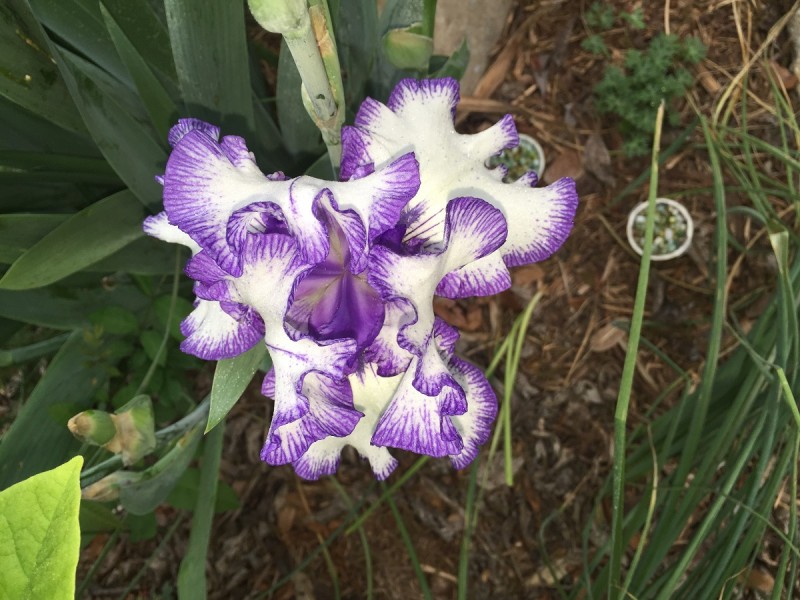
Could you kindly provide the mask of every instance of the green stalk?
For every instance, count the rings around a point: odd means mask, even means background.
[[[646,220],[645,237],[629,336],[628,347],[623,368],[614,421],[614,442],[611,543],[610,571],[608,582],[608,598],[622,597],[620,582],[623,547],[624,494],[625,476],[626,430],[629,405],[642,327],[652,251],[657,190],[658,184],[660,140],[664,114],[664,105],[663,100],[657,111],[651,161],[651,173]]]

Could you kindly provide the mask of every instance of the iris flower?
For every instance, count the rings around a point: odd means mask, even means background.
[[[145,231],[156,238],[189,247],[193,254],[184,272],[195,281],[196,307],[182,324],[182,350],[209,361],[238,356],[263,340],[273,361],[261,390],[274,400],[273,416],[260,457],[270,465],[291,464],[300,476],[311,480],[336,472],[344,446],[352,446],[368,461],[377,479],[387,478],[397,464],[390,447],[449,459],[457,469],[470,464],[487,438],[497,412],[497,398],[481,371],[454,354],[459,332],[433,314],[433,295],[455,298],[494,294],[511,286],[508,268],[545,259],[561,246],[570,231],[578,201],[573,180],[566,178],[540,189],[534,172],[511,184],[503,183],[503,168],[487,169],[486,159],[518,143],[518,134],[510,115],[482,133],[461,136],[453,128],[459,89],[454,79],[401,80],[385,105],[369,98],[362,105],[352,127],[344,127],[341,181],[333,182],[306,176],[290,179],[279,173],[263,175],[241,137],[221,137],[218,128],[194,119],[182,119],[170,132],[171,153],[162,178],[165,211],[146,220]]]

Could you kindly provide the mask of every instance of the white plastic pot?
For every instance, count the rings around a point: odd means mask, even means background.
[[[692,242],[694,227],[692,217],[683,205],[674,200],[667,198],[656,198],[656,213],[652,259],[654,261],[666,261],[680,256],[688,250]],[[642,248],[648,202],[642,202],[630,212],[627,224],[627,236],[629,243],[635,252],[641,256],[643,252]]]

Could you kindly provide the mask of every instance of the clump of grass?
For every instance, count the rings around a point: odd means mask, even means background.
[[[616,414],[617,447],[627,450],[616,455],[614,475],[608,484],[614,493],[614,519],[609,543],[593,555],[586,551],[583,581],[573,591],[573,597],[644,598],[735,598],[763,554],[767,535],[783,544],[770,575],[775,579],[769,598],[795,597],[800,556],[797,521],[798,455],[800,451],[800,417],[793,391],[797,389],[800,340],[797,315],[800,280],[797,238],[780,218],[797,211],[797,204],[779,205],[777,198],[795,198],[800,165],[795,159],[800,129],[788,99],[775,87],[773,97],[774,118],[783,134],[779,146],[760,141],[757,152],[768,155],[780,177],[763,174],[758,165],[744,104],[736,127],[702,121],[713,179],[712,191],[717,217],[715,247],[715,300],[705,364],[697,387],[687,384],[678,402],[660,416],[637,427],[625,441],[627,425],[625,410]],[[745,209],[771,243],[777,266],[774,297],[747,335],[742,330],[727,298],[728,256],[734,247],[727,239],[727,180],[745,192],[752,205]],[[719,364],[722,335],[727,328],[741,343],[724,364]],[[634,490],[639,498],[632,506],[622,503]],[[785,516],[776,520],[774,508],[785,505]]]

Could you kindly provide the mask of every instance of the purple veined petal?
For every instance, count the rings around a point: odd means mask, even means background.
[[[181,324],[181,331],[186,337],[180,347],[182,351],[207,360],[217,360],[237,356],[255,346],[264,337],[264,323],[256,313],[250,311],[237,321],[222,309],[219,302],[198,299],[195,308]]]
[[[360,216],[363,223],[367,224],[369,240],[373,240],[396,224],[401,213],[410,200],[417,194],[420,184],[419,166],[413,153],[406,153],[379,169],[358,179],[350,179],[344,182],[330,182],[326,185],[334,194],[341,210],[353,210]]]
[[[288,234],[289,230],[283,213],[278,205],[272,202],[256,202],[236,211],[230,216],[226,229],[226,240],[234,253],[239,254],[243,251],[246,240],[249,235],[268,233],[277,233]]]
[[[510,274],[506,265],[501,256],[498,252],[494,252],[445,275],[439,283],[435,291],[436,295],[454,299],[475,296],[488,296],[496,294],[510,288],[512,283]]]
[[[192,118],[179,119],[178,123],[171,128],[168,135],[168,141],[171,147],[175,147],[185,135],[191,131],[196,130],[202,131],[214,140],[218,140],[220,132],[219,128],[213,125],[198,119]]]
[[[351,272],[355,274],[364,270],[367,262],[367,232],[361,216],[354,210],[341,208],[331,189],[323,188],[314,199],[314,212],[318,219],[326,226],[330,246],[326,262],[336,261]],[[357,189],[351,192],[356,193]]]
[[[412,361],[408,371],[404,374],[389,405],[380,418],[371,439],[372,445],[394,447],[436,457],[459,454],[463,449],[463,442],[450,417],[442,408],[452,404],[451,395],[453,389],[445,387],[437,396],[429,396],[417,390],[413,384],[417,358]]]
[[[269,464],[278,465],[295,461],[315,442],[328,436],[345,437],[352,432],[363,415],[354,408],[352,393],[348,379],[336,380],[315,372],[310,372],[303,377],[296,407],[285,403],[281,404],[276,401],[275,410],[267,439],[261,452],[261,459]]]
[[[578,197],[574,180],[570,178],[563,178],[544,188],[529,188],[524,181],[492,189],[499,196],[487,199],[503,211],[509,224],[508,239],[499,252],[507,266],[518,266],[546,259],[561,247],[572,229],[578,204]]]
[[[207,251],[201,251],[193,256],[187,263],[184,269],[184,273],[189,277],[207,286],[229,279],[230,275],[219,266],[212,258]]]
[[[165,242],[179,244],[185,246],[190,249],[193,255],[200,252],[200,246],[187,234],[182,231],[176,226],[169,223],[166,212],[163,211],[158,214],[146,217],[143,224],[143,229],[146,234]]]
[[[393,93],[387,106],[369,98],[361,107],[353,130],[343,140],[343,162],[349,174],[366,165],[373,165],[378,169],[397,153],[413,149],[420,166],[421,185],[419,192],[406,207],[406,243],[416,238],[428,248],[444,239],[444,208],[451,199],[461,196],[471,196],[486,200],[502,211],[508,222],[508,238],[498,252],[508,267],[546,259],[561,245],[571,229],[577,204],[574,182],[565,178],[545,188],[533,188],[538,178],[532,172],[513,184],[503,184],[501,169],[490,169],[485,166],[487,159],[504,149],[518,144],[518,135],[512,118],[507,115],[491,128],[474,135],[459,135],[453,126],[452,109],[458,99],[456,82],[452,80],[403,80]],[[440,291],[452,297],[482,294],[501,287],[507,280],[496,259],[484,261],[448,279]]]
[[[186,233],[204,249],[208,251],[220,267],[232,275],[237,276],[241,273],[240,256],[228,245],[226,231],[231,214],[252,203],[277,198],[288,198],[289,182],[281,181],[271,181],[261,173],[253,160],[238,154],[236,165],[228,157],[229,148],[224,148],[212,137],[202,130],[194,129],[181,136],[168,160],[164,177],[164,206],[170,222]]]
[[[399,344],[419,356],[429,341],[434,323],[432,303],[434,292],[442,278],[448,273],[458,269],[496,250],[505,241],[506,225],[502,214],[486,202],[475,198],[457,198],[447,205],[445,248],[435,253],[402,256],[382,246],[374,247],[371,257],[370,283],[388,300],[399,297],[410,300],[417,314],[416,321],[400,328]]]
[[[390,377],[405,371],[413,357],[412,353],[398,345],[397,339],[401,328],[416,321],[416,312],[411,302],[400,297],[386,302],[384,321],[380,331],[376,337],[365,351],[366,362],[373,364],[377,374],[382,377]]]
[[[363,372],[351,374],[349,378],[355,409],[364,415],[349,435],[342,437],[328,436],[313,443],[293,464],[298,475],[306,479],[314,480],[334,473],[338,467],[342,449],[348,445],[353,446],[361,456],[368,461],[377,479],[382,480],[387,478],[399,463],[389,452],[387,448],[373,445],[371,439],[378,420],[395,393],[402,376],[388,377],[380,377],[368,366]]]
[[[492,425],[497,415],[497,400],[494,392],[480,369],[453,355],[451,362],[451,368],[454,376],[466,393],[467,411],[463,414],[450,417],[453,424],[463,439],[463,449],[457,454],[451,455],[451,462],[456,469],[462,469],[469,465],[477,455],[481,445],[487,441],[490,435]]]

